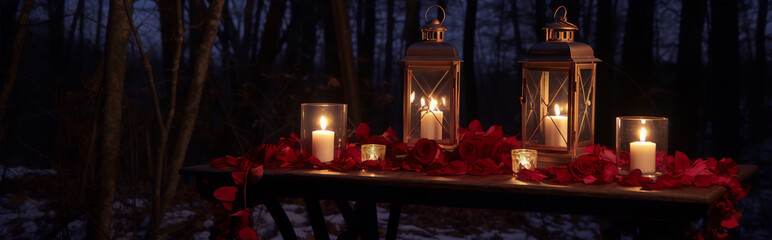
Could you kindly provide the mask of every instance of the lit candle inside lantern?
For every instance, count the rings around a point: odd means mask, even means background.
[[[443,112],[437,108],[437,101],[431,98],[430,99],[429,109],[421,111],[421,138],[425,138],[433,140],[438,140],[442,139],[442,130]],[[425,101],[422,97],[421,101],[421,105],[425,107]]]
[[[381,160],[383,159],[385,155],[386,145],[378,144],[365,144],[361,146],[361,155],[362,161],[377,160]]]
[[[548,116],[549,119],[544,123],[546,130],[545,137],[545,141],[546,145],[563,147],[567,146],[566,141],[568,138],[567,125],[568,127],[568,118],[565,116],[560,116],[560,109],[558,105],[554,105],[555,111],[555,116]]]
[[[320,120],[321,130],[316,130],[312,132],[312,155],[319,159],[322,162],[331,162],[334,158],[334,132],[329,130],[325,130],[327,125],[327,120],[323,115]]]
[[[640,141],[635,141],[630,143],[630,169],[640,169],[642,173],[654,173],[656,170],[655,163],[656,165],[656,143],[645,141],[646,136],[646,132],[645,128],[641,128],[640,133]]]

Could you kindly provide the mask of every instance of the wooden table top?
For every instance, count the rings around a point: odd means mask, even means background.
[[[590,185],[579,182],[575,182],[567,184],[557,184],[547,181],[539,183],[520,181],[510,175],[499,175],[477,176],[466,175],[454,176],[429,176],[422,173],[401,170],[397,171],[359,171],[339,172],[327,170],[279,168],[275,169],[265,169],[262,184],[283,184],[293,182],[304,184],[316,185],[321,183],[330,184],[349,184],[354,183],[365,188],[400,188],[437,189],[455,191],[488,193],[529,195],[534,194],[561,197],[579,197],[604,199],[637,200],[660,202],[708,204],[716,200],[727,191],[724,186],[713,186],[704,188],[689,186],[676,189],[652,190],[641,190],[641,186],[621,186],[617,183]],[[181,169],[179,174],[194,176],[201,178],[230,178],[230,170],[213,168],[209,164],[186,167]],[[756,173],[758,167],[754,165],[739,165],[738,179],[742,182],[746,180]]]

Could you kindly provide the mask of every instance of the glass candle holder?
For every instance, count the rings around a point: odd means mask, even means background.
[[[535,170],[537,163],[537,157],[538,153],[537,150],[531,149],[511,149],[511,155],[513,171],[516,175],[521,169]]]
[[[322,162],[330,162],[338,156],[341,152],[345,151],[346,143],[347,104],[329,103],[303,103],[301,106],[301,128],[300,132],[301,150],[310,153]]]
[[[644,177],[650,177],[655,178],[666,172],[664,160],[667,153],[668,139],[668,119],[663,117],[637,116],[621,116],[617,117],[616,132],[617,165],[620,174],[629,174],[630,170],[640,169]]]
[[[386,150],[386,145],[380,144],[363,144],[361,147],[361,160],[364,161],[374,160],[377,161],[384,159]]]

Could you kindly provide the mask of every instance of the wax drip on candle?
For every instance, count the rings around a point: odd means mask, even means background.
[[[326,118],[323,115],[320,120],[321,130],[326,130],[327,122]]]

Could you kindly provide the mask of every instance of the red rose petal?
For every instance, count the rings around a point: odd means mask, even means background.
[[[254,167],[249,170],[248,179],[247,183],[250,184],[255,184],[260,181],[263,175],[264,171],[264,170],[263,166],[256,166],[258,167]]]
[[[593,177],[595,176],[589,175],[587,176],[582,179],[585,184],[592,184],[596,182],[597,178]]]
[[[530,181],[541,182],[544,178],[548,177],[546,175],[539,172],[538,171],[538,170],[534,171],[526,169],[521,169],[517,174],[517,179],[525,181]]]
[[[215,198],[221,201],[233,202],[235,199],[236,194],[238,190],[239,189],[233,186],[224,186],[226,187],[221,187],[215,190],[213,194]]]
[[[235,184],[238,185],[243,185],[245,181],[244,180],[245,172],[247,171],[232,171],[231,174]]]
[[[355,136],[358,142],[359,141],[361,143],[367,141],[370,137],[370,128],[368,124],[364,123],[359,123],[359,124],[356,130]]]
[[[710,175],[700,175],[695,177],[694,184],[697,187],[709,187],[713,185],[718,181],[718,177],[712,174],[708,174]]]
[[[637,186],[641,185],[640,179],[642,174],[641,170],[639,169],[633,169],[629,174],[622,177],[618,182],[620,185],[627,186]]]

